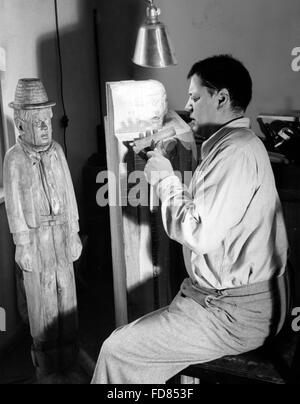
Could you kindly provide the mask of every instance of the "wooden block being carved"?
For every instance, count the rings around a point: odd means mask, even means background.
[[[155,120],[156,124],[160,118],[159,113],[163,113],[162,125],[151,128],[151,118],[148,124],[144,119],[141,126],[137,127],[138,117],[134,121],[135,130],[127,132],[123,129],[133,124],[132,113],[134,105],[134,92],[128,91],[131,107],[130,114],[130,122],[121,122],[115,123],[115,116],[124,116],[124,112],[116,114],[115,108],[118,103],[114,101],[114,97],[120,97],[117,83],[107,83],[107,99],[106,136],[108,170],[113,172],[115,180],[109,182],[109,192],[112,246],[116,319],[117,326],[124,324],[169,303],[173,297],[170,284],[171,260],[170,242],[164,230],[159,208],[154,214],[149,209],[150,190],[143,173],[146,161],[138,156],[132,148],[132,144],[146,128],[158,133],[151,138],[157,140],[176,139],[175,149],[170,159],[175,171],[181,174],[183,179],[188,184],[196,163],[196,148],[193,135],[189,126],[174,111],[170,111],[166,114],[164,110],[164,102],[159,103]],[[153,99],[157,100],[157,90],[162,90],[159,84],[154,89],[154,97],[146,83],[148,98],[143,99],[145,109],[148,102],[153,103]],[[149,139],[143,139],[136,141],[141,148],[149,146]],[[141,105],[141,88],[139,88],[137,100],[139,111],[143,109]],[[136,88],[145,86],[144,82],[136,82]],[[125,83],[121,81],[122,93],[126,93],[124,89]],[[130,88],[134,87],[130,81]],[[163,92],[160,97],[165,98]],[[121,130],[115,130],[118,126]]]

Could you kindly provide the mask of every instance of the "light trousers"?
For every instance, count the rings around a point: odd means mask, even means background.
[[[190,297],[185,297],[180,293],[176,296],[171,305],[141,318],[130,324],[116,330],[103,344],[93,378],[92,384],[163,384],[191,364],[208,362],[227,355],[236,355],[260,347],[274,331],[278,332],[278,324],[282,325],[286,312],[286,302],[281,301],[287,296],[269,292],[247,297],[230,296],[203,306]]]

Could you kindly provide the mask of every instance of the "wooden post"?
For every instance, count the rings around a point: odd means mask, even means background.
[[[139,138],[139,132],[115,132],[114,127],[114,114],[111,90],[108,82],[107,89],[107,105],[108,115],[106,119],[106,141],[108,170],[114,173],[116,181],[109,181],[110,218],[112,247],[116,326],[120,326],[165,305],[169,304],[172,298],[170,291],[170,241],[164,231],[159,208],[158,213],[151,213],[149,206],[133,206],[130,202],[130,190],[133,184],[128,184],[128,176],[138,169],[142,175],[146,162],[136,155],[130,145],[135,139]],[[179,170],[183,175],[185,171],[192,171],[196,157],[196,147],[191,129],[174,111],[170,111],[166,117],[163,129],[169,130],[173,126],[176,132],[175,136],[177,143],[175,157],[172,162],[175,171]],[[141,192],[149,192],[149,187],[145,180],[145,184],[141,185]],[[157,250],[153,252],[153,247]]]

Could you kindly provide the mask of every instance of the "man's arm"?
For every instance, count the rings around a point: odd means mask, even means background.
[[[162,216],[165,229],[169,237],[186,246],[197,254],[205,254],[217,248],[226,235],[228,231],[242,219],[255,193],[257,185],[257,178],[256,163],[253,154],[231,145],[221,151],[214,160],[204,172],[196,174],[193,180],[194,197],[192,196],[177,177],[170,176],[161,181],[156,189],[162,202]]]

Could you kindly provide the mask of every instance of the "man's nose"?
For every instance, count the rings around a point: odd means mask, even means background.
[[[193,108],[191,104],[190,100],[189,100],[186,105],[184,109],[188,112],[191,113],[193,110]]]
[[[44,130],[48,129],[48,124],[47,126],[46,122],[42,122],[41,127],[42,130]]]

